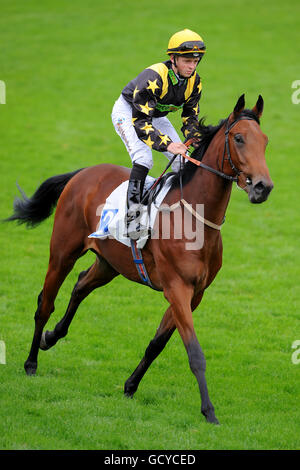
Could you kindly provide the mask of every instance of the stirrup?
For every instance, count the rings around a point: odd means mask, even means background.
[[[140,236],[139,224],[137,224],[135,219],[132,219],[127,225],[127,237],[128,237],[133,240],[137,240],[141,237]]]
[[[135,219],[126,222],[126,236],[131,239],[133,240],[137,240],[147,235],[148,233],[148,227],[145,226],[140,224],[140,222]]]

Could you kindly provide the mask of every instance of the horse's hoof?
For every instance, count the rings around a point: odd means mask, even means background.
[[[124,395],[128,398],[133,398],[134,395],[138,387],[130,385],[126,382],[124,388]]]
[[[46,333],[47,335],[48,331],[43,331],[40,342],[40,344],[39,348],[42,350],[48,350],[51,346],[48,345],[46,339]]]
[[[25,371],[28,376],[34,376],[36,373],[37,367],[37,363],[30,362],[26,361],[24,365],[24,367]]]
[[[128,390],[126,391],[125,389],[124,391],[124,395],[126,398],[130,398],[133,399],[134,395],[136,391],[137,390],[130,390],[132,391]]]
[[[208,412],[208,413],[203,415],[205,416],[207,422],[212,424],[219,425],[220,425],[220,424],[214,413],[215,412]]]

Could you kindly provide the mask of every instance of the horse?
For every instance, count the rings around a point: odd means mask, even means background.
[[[151,364],[162,351],[177,328],[186,350],[190,368],[198,383],[201,401],[201,411],[207,422],[219,424],[208,391],[205,374],[206,368],[205,356],[197,338],[193,322],[193,313],[200,303],[204,293],[222,266],[222,240],[220,230],[230,198],[233,181],[246,192],[251,203],[255,204],[265,202],[273,187],[265,157],[265,151],[268,139],[259,126],[264,104],[260,94],[253,109],[245,109],[245,97],[241,94],[229,116],[214,126],[204,124],[204,120],[199,121],[200,140],[187,162],[183,166],[180,179],[175,173],[173,183],[163,202],[170,207],[184,199],[192,209],[193,217],[198,215],[195,209],[200,202],[205,207],[205,219],[201,219],[204,241],[201,248],[187,249],[185,235],[180,239],[174,237],[171,229],[169,240],[159,236],[149,239],[142,251],[144,263],[153,288],[163,293],[169,304],[156,331],[137,367],[125,383],[124,394],[133,398],[141,380]],[[26,223],[28,227],[34,227],[48,217],[56,206],[48,267],[43,287],[38,297],[38,306],[34,317],[35,327],[30,351],[24,366],[27,376],[36,374],[39,349],[46,350],[54,346],[58,340],[66,336],[68,329],[80,303],[95,289],[105,285],[120,274],[132,282],[142,283],[135,265],[130,248],[112,238],[101,239],[89,238],[99,221],[98,206],[103,207],[104,203],[113,190],[129,178],[130,169],[110,164],[100,164],[49,178],[41,184],[31,198],[27,198],[20,188],[22,197],[14,200],[14,213],[8,220]],[[54,308],[54,303],[60,287],[78,259],[90,250],[96,254],[95,262],[86,270],[80,273],[74,288],[65,314],[52,331],[43,330]],[[175,214],[170,214],[170,223],[174,230]]]

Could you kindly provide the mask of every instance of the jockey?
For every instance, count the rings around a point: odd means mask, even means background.
[[[206,48],[202,39],[198,34],[188,29],[185,29],[176,33],[170,38],[167,51],[170,60],[155,64],[145,69],[134,79],[126,85],[117,101],[115,102],[112,113],[112,120],[116,131],[124,142],[133,164],[129,180],[127,198],[127,235],[134,239],[138,239],[137,209],[142,197],[144,183],[148,172],[153,167],[152,149],[164,153],[169,160],[175,155],[186,155],[187,148],[182,142],[176,131],[166,116],[170,112],[181,110],[182,124],[181,131],[186,139],[194,138],[199,136],[198,125],[199,103],[201,95],[202,84],[199,76],[196,72],[196,68],[203,56]],[[181,162],[176,158],[172,166],[173,171],[178,171]]]

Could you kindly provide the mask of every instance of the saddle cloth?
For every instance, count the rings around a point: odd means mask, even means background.
[[[97,215],[101,216],[96,231],[89,235],[89,238],[104,239],[110,236],[131,248],[131,240],[126,236],[127,228],[126,230],[125,218],[127,211],[127,198],[128,180],[126,180],[113,191],[106,200],[104,207],[98,208]],[[150,217],[146,206],[143,206],[142,214],[140,218],[140,224],[148,229],[143,232],[141,236],[137,241],[137,248],[142,249],[145,245],[154,226],[155,219],[160,206],[163,200],[167,194],[170,188],[172,177],[166,181],[166,182],[151,205]],[[152,186],[155,181],[155,178],[147,176],[144,187],[144,191],[146,191]]]

